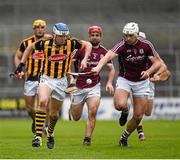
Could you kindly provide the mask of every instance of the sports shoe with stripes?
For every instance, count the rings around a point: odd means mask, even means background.
[[[53,149],[54,147],[54,136],[50,136],[48,137],[47,138],[47,146],[49,149]]]
[[[40,147],[42,144],[42,138],[39,136],[35,136],[32,141],[32,147]]]
[[[54,147],[55,142],[54,139],[54,132],[53,134],[49,134],[48,129],[48,127],[46,127],[47,141],[46,143],[48,148],[51,149],[55,148]]]
[[[127,140],[126,140],[122,138],[119,140],[119,145],[123,147],[128,147],[128,143]]]

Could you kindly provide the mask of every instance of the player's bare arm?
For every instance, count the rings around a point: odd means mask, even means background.
[[[33,50],[35,47],[35,43],[33,43],[27,47],[26,50],[25,50],[20,62],[23,63],[25,63],[30,54]]]
[[[92,70],[91,71],[95,74],[99,74],[99,73],[104,65],[109,61],[111,61],[115,56],[116,58],[116,53],[112,52],[114,51],[109,50],[105,56],[101,59],[96,67],[92,68]]]
[[[19,64],[18,65],[15,71],[15,73],[16,77],[21,79],[24,75],[25,73],[24,74],[25,68],[25,63],[26,61],[29,56],[29,54],[33,51],[34,45],[36,43],[32,43],[32,44],[28,46],[24,52],[24,54],[23,54]]]
[[[164,72],[167,71],[167,67],[163,60],[161,59],[160,58],[161,62],[161,65],[157,72],[154,74],[155,76],[159,75]]]
[[[76,80],[73,76],[69,74],[67,77],[68,82],[68,86],[65,90],[64,89],[65,93],[69,94],[76,90],[77,90],[76,84]]]
[[[23,53],[18,49],[16,52],[16,54],[14,58],[14,62],[16,67],[18,66],[21,60]]]
[[[113,82],[115,76],[115,72],[114,65],[112,64],[108,64],[108,70],[109,68],[108,76],[108,80],[106,86],[106,91],[107,91],[112,95],[114,95],[114,91]]]
[[[92,44],[90,42],[84,41],[82,39],[82,44],[85,49],[85,53],[84,58],[81,62],[81,64],[80,68],[83,69],[87,68],[87,60],[91,52],[92,48]]]
[[[151,74],[155,73],[160,67],[161,66],[161,62],[158,57],[154,56],[156,57],[150,56],[149,59],[151,60],[152,64],[150,68],[148,70],[144,71],[141,72],[141,79],[145,79],[149,78]]]

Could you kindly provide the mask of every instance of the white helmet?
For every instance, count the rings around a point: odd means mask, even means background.
[[[123,30],[123,34],[129,34],[138,35],[139,31],[139,28],[137,23],[131,22],[129,23],[128,23],[124,26]]]
[[[69,29],[67,25],[63,23],[56,23],[53,28],[53,33],[57,35],[65,35],[65,36],[69,35]]]
[[[139,32],[138,36],[144,39],[146,39],[146,36],[144,32]]]

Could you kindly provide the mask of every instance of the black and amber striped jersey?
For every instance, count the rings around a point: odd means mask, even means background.
[[[26,62],[26,80],[37,81],[39,77],[40,71],[41,73],[43,58],[43,54],[42,50],[33,50],[31,54],[29,56]],[[28,38],[23,40],[20,45],[19,49],[23,54],[25,50],[25,49],[31,44],[36,41],[36,37],[37,36],[33,35]]]
[[[57,45],[54,40],[53,38],[49,40],[42,40],[35,43],[35,49],[38,50],[42,50],[44,54],[44,58],[43,65],[42,74],[46,75],[52,78],[60,78],[66,76],[67,72],[69,72],[71,68],[72,60],[72,53],[75,49],[79,49],[82,47],[82,43],[80,40],[73,38],[73,39],[71,38],[67,39],[66,44],[62,45]]]

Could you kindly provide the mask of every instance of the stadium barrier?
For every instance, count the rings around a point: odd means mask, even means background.
[[[0,117],[24,117],[28,115],[25,109],[25,103],[24,98],[0,98]]]
[[[178,98],[155,98],[154,105],[152,112],[152,114],[149,118],[145,116],[145,119],[166,119],[173,120],[180,119],[180,99]],[[0,101],[0,117],[26,117],[27,113],[25,109],[25,102],[23,98],[1,98]],[[114,108],[113,103],[113,99],[111,98],[102,98],[101,101],[100,106],[98,110],[97,117],[97,119],[102,120],[114,120],[119,118],[120,114],[120,112],[116,111]],[[61,116],[63,120],[68,120],[68,111],[70,106],[70,102],[69,98],[66,98],[63,105],[62,110]],[[87,117],[87,107],[85,104],[82,115],[82,119],[86,119]],[[133,108],[129,100],[130,109],[130,113],[129,118],[132,117],[133,109],[131,108]]]
[[[145,116],[145,119],[166,119],[173,120],[180,119],[180,99],[178,98],[155,98],[154,102],[154,106],[152,111],[152,115],[148,117]],[[97,113],[97,119],[102,120],[112,120],[119,119],[119,117],[121,113],[118,111],[114,109],[113,103],[113,99],[111,98],[102,98],[101,101],[100,106]],[[64,119],[68,119],[69,102],[70,101],[65,101],[62,112],[62,118]],[[82,115],[82,119],[86,119],[87,117],[87,106],[84,106],[83,112]],[[131,118],[133,113],[133,108],[129,99],[128,104],[129,106],[130,104],[130,111],[129,118]]]

